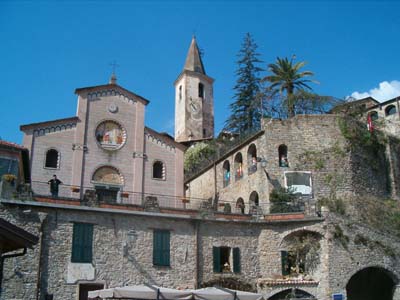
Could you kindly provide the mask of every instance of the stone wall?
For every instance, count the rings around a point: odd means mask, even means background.
[[[204,216],[200,218],[163,214],[120,211],[82,207],[74,208],[66,206],[48,205],[31,202],[15,201],[1,206],[0,216],[34,234],[40,236],[41,221],[43,221],[43,242],[41,262],[41,300],[46,294],[53,294],[55,299],[65,300],[78,299],[79,283],[99,283],[109,287],[147,283],[176,288],[194,288],[196,284],[196,258],[198,254],[198,284],[205,285],[230,279],[258,290],[267,298],[285,289],[296,287],[307,291],[321,300],[331,299],[331,293],[345,293],[345,286],[356,271],[369,266],[379,266],[392,273],[395,278],[400,278],[400,241],[392,236],[351,221],[348,217],[340,217],[332,214],[326,215],[326,220],[321,219],[279,222],[251,221],[221,221]],[[305,277],[283,278],[281,268],[281,251],[286,249],[285,239],[299,232],[311,232],[317,234],[320,238],[319,262],[314,270]],[[39,267],[39,243],[26,256],[5,260],[2,299],[36,299],[36,284]],[[71,263],[72,231],[74,222],[94,223],[93,251],[93,260],[91,264],[81,264]],[[226,272],[218,273],[213,272],[213,247],[239,247],[240,251],[241,273]],[[152,264],[153,233],[154,229],[170,230],[171,236],[170,267],[157,267]],[[342,231],[342,235],[338,234],[338,225]]]
[[[396,165],[399,147],[397,143],[391,143],[390,152],[384,149],[386,144],[373,137],[368,139],[368,132],[363,124],[350,120],[345,122],[342,117],[335,115],[299,115],[289,120],[272,120],[264,124],[264,134],[253,140],[245,143],[230,152],[216,163],[216,185],[219,198],[234,203],[239,197],[243,198],[247,208],[249,204],[249,196],[252,191],[256,191],[260,199],[260,205],[267,214],[269,210],[269,194],[272,188],[287,187],[285,183],[285,172],[302,171],[311,173],[312,193],[310,197],[316,200],[324,198],[347,198],[353,195],[373,195],[383,197],[391,196],[391,191],[397,191],[399,167]],[[199,175],[188,182],[188,196],[205,198],[214,196],[214,167],[210,167]],[[258,161],[256,172],[249,175],[248,168],[247,151],[252,143],[256,146],[258,159],[267,161],[265,170]],[[240,152],[243,157],[243,178],[239,180],[234,179],[234,158]],[[230,162],[232,176],[228,187],[223,188],[223,165],[226,160]],[[281,167],[279,163],[279,155],[278,150],[280,145],[286,145],[287,151],[288,167]],[[354,136],[348,135],[346,125]],[[353,132],[354,127],[360,130]]]

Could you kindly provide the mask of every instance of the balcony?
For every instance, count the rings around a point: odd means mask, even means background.
[[[195,198],[149,193],[138,193],[127,191],[122,191],[114,186],[97,188],[91,187],[80,187],[63,184],[59,186],[59,193],[58,197],[52,197],[47,182],[32,181],[32,186],[25,184],[18,187],[10,187],[5,189],[2,181],[0,185],[3,186],[2,193],[0,198],[51,203],[64,205],[83,206],[133,211],[139,211],[186,215],[207,217],[209,216],[228,219],[266,221],[277,221],[300,220],[310,217],[315,217],[319,216],[315,203],[312,198],[302,199],[289,203],[280,203],[278,208],[276,204],[260,201],[258,205],[254,205],[249,206],[249,203],[238,205],[236,201],[224,199],[210,199]]]

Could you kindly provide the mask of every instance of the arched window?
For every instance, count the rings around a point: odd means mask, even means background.
[[[182,98],[182,85],[180,85],[179,88],[179,100],[183,99]]]
[[[235,174],[235,179],[236,181],[241,179],[243,176],[243,160],[242,155],[240,152],[236,154],[234,162]]]
[[[92,177],[92,182],[94,185],[96,192],[99,201],[114,203],[119,200],[119,195],[121,190],[123,186],[123,178],[119,172],[115,167],[109,166],[104,166],[97,169],[94,173]]]
[[[282,167],[289,167],[289,165],[287,157],[287,146],[283,144],[278,147],[279,161],[279,166]]]
[[[48,168],[59,168],[59,161],[60,161],[59,157],[59,153],[57,150],[53,149],[49,149],[46,153],[45,163],[45,167]]]
[[[161,179],[165,180],[165,166],[163,162],[159,161],[155,161],[153,164],[153,179]]]
[[[390,105],[386,107],[385,111],[385,115],[388,116],[392,115],[396,113],[396,107],[394,105]]]
[[[230,164],[228,160],[226,160],[223,164],[223,187],[225,187],[229,185],[230,181],[231,174],[230,171]]]
[[[249,175],[257,171],[257,152],[255,144],[251,144],[248,149],[247,156],[248,169],[248,173]]]
[[[257,192],[255,191],[253,191],[250,195],[249,199],[250,201],[250,205],[255,206],[259,206],[259,197]]]
[[[244,214],[245,210],[245,206],[243,198],[242,199],[241,197],[237,199],[236,204],[236,211],[239,213]]]
[[[198,86],[198,97],[203,98],[204,98],[204,85],[201,83],[199,83]]]
[[[375,111],[371,111],[369,114],[371,118],[372,121],[374,121],[378,119],[379,117],[377,112]]]

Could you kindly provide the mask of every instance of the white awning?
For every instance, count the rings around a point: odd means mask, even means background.
[[[154,285],[137,285],[135,286],[131,286],[111,288],[100,290],[90,291],[88,295],[89,299],[94,299],[98,298],[103,299],[134,299],[157,300],[182,300],[186,299],[207,300],[262,300],[262,294],[213,287],[206,288],[195,290],[179,290],[168,288],[159,287]]]
[[[262,294],[234,290],[223,288],[210,287],[191,291],[195,299],[204,300],[258,300],[262,299]]]
[[[173,289],[147,285],[138,285],[134,286],[130,286],[110,288],[101,290],[90,291],[88,295],[89,299],[93,299],[100,298],[105,299],[110,298],[121,299],[119,298],[132,299],[151,299],[149,300],[158,299],[162,300],[165,299],[169,300],[180,299],[188,299],[192,297],[191,291],[189,290],[184,291]]]

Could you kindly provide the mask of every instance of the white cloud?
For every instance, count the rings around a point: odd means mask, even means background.
[[[379,101],[382,102],[392,99],[398,96],[400,96],[400,81],[394,80],[390,82],[386,81],[379,83],[379,87],[374,88],[370,90],[367,92],[360,92],[356,91],[352,93],[349,97],[351,97],[357,99],[361,99],[370,96]]]

